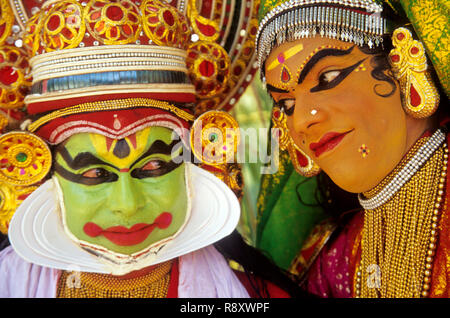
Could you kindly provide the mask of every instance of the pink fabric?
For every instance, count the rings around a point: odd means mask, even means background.
[[[213,246],[209,246],[199,250],[180,257],[178,298],[217,297],[238,297],[240,298],[249,297],[246,290],[230,268],[222,255],[213,247]],[[56,297],[58,281],[61,271],[44,267],[27,262],[15,253],[11,246],[0,252],[0,298],[52,298]]]
[[[230,268],[222,255],[211,245],[195,252],[180,257],[180,269],[178,295],[179,298],[248,298],[249,296],[245,288]]]
[[[27,262],[15,253],[11,246],[9,246],[0,252],[0,298],[54,298],[56,295],[57,284],[60,274],[59,270],[39,266]]]
[[[308,274],[306,287],[309,292],[318,296],[326,298],[330,297],[335,298],[347,298],[352,297],[352,272],[350,264],[350,257],[353,244],[349,244],[350,238],[350,227],[354,224],[350,224],[340,232],[337,236],[330,238],[330,242],[326,244],[313,264]]]

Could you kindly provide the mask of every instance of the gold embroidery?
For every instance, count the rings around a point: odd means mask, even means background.
[[[170,273],[173,262],[171,261],[160,264],[148,274],[134,278],[126,279],[121,278],[110,275],[93,273],[77,273],[63,272],[59,281],[57,293],[57,298],[163,298],[167,297],[170,280]]]

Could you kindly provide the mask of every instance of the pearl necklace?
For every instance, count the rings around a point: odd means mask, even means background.
[[[428,297],[430,293],[433,262],[438,240],[438,228],[441,212],[445,199],[445,187],[447,174],[448,154],[448,148],[446,143],[440,141],[440,134],[436,133],[426,141],[419,140],[410,151],[412,156],[407,155],[403,161],[399,164],[398,171],[402,171],[405,166],[412,162],[419,150],[427,149],[428,158],[425,162],[416,164],[419,167],[413,175],[405,181],[404,186],[397,190],[394,197],[383,205],[370,211],[366,211],[363,232],[361,258],[354,277],[354,297]],[[375,188],[368,193],[369,197],[379,189]],[[386,187],[382,182],[379,186],[383,191]],[[432,144],[440,143],[435,150]],[[388,176],[384,182],[393,180]],[[392,175],[397,176],[399,172],[394,171]]]
[[[438,129],[422,147],[417,152],[403,168],[378,194],[371,198],[365,198],[362,193],[358,194],[358,199],[362,207],[366,210],[372,210],[384,204],[407,182],[411,179],[411,178],[423,165],[441,145],[444,141],[446,136],[442,130]]]

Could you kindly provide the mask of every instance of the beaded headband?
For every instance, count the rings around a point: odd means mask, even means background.
[[[381,44],[383,35],[386,31],[386,20],[381,16],[382,6],[371,0],[290,0],[275,7],[266,14],[262,20],[256,37],[257,59],[260,68],[272,50],[283,43],[316,36],[327,37],[353,43],[359,46],[367,45],[372,48]]]

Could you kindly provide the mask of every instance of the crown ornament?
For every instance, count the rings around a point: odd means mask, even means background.
[[[36,96],[48,87],[56,91],[65,90],[68,85],[85,90],[94,83],[111,82],[111,75],[87,79],[81,76],[56,80],[49,78],[54,71],[53,78],[65,77],[64,72],[70,71],[76,75],[83,74],[82,69],[105,69],[105,63],[109,67],[129,69],[141,64],[158,71],[139,74],[122,74],[121,82],[130,81],[134,84],[145,84],[155,80],[160,84],[169,81],[174,91],[182,91],[193,96],[196,101],[195,113],[199,114],[214,109],[228,111],[234,106],[257,71],[257,66],[254,60],[254,41],[257,30],[257,13],[259,1],[245,0],[232,11],[226,10],[226,2],[199,3],[193,0],[171,0],[167,2],[158,0],[102,0],[98,1],[82,0],[0,0],[0,44],[5,51],[9,45],[15,51],[12,55],[5,52],[6,58],[0,62],[0,108],[9,110],[7,116],[10,122],[25,105],[25,95],[32,104],[37,101]],[[132,52],[138,45],[151,46],[154,51],[150,55],[139,52],[139,56],[123,56]],[[94,50],[103,48],[109,53],[101,59],[91,60]],[[58,57],[50,61],[43,56],[49,53],[56,53],[51,59],[65,51],[69,54],[63,62]],[[199,42],[207,43],[209,52],[198,52]],[[176,70],[161,75],[159,71],[168,65]],[[187,53],[191,50],[199,56],[195,59],[186,60]],[[133,50],[123,51],[119,45],[133,45]],[[77,50],[84,48],[92,54],[84,54]],[[165,52],[158,51],[157,46],[170,49]],[[210,60],[216,58],[223,59],[225,63]],[[230,21],[236,21],[231,29]],[[222,49],[218,56],[216,48]],[[208,60],[199,64],[199,59]],[[11,55],[14,61],[8,60]],[[15,60],[16,55],[21,59]]]
[[[413,39],[412,32],[403,27],[395,29],[392,36],[393,48],[389,54],[389,60],[394,76],[399,82],[402,93],[402,103],[405,111],[412,116],[416,118],[425,118],[431,116],[438,108],[440,99],[438,91],[431,78],[423,44],[419,41]]]
[[[290,0],[274,6],[267,6],[268,11],[260,23],[256,38],[257,60],[260,67],[273,49],[285,42],[317,36],[325,37],[353,43],[359,46],[367,45],[371,48],[381,45],[383,35],[386,31],[386,20],[381,16],[382,6],[371,0]]]

